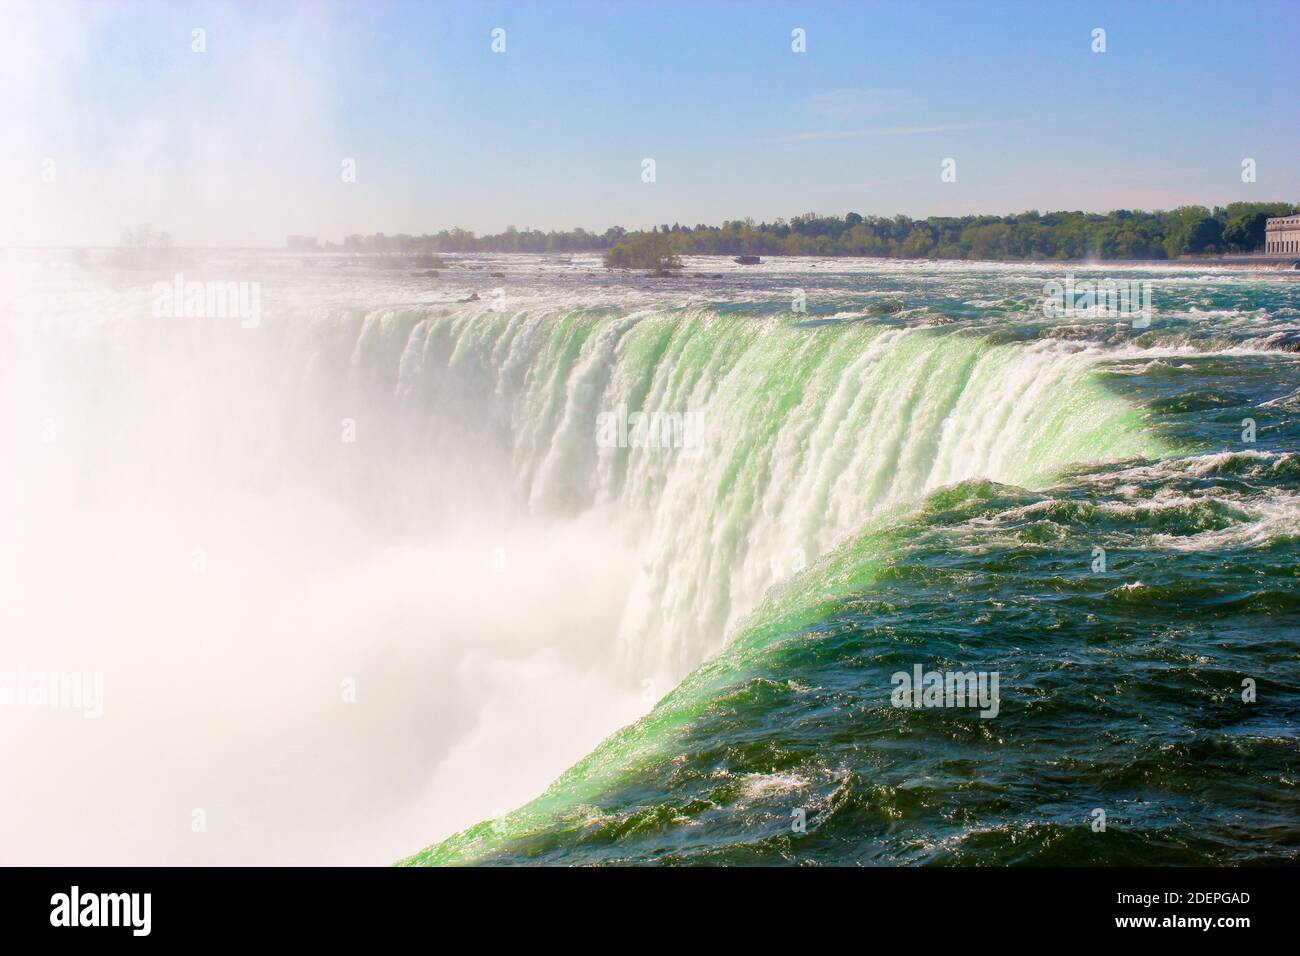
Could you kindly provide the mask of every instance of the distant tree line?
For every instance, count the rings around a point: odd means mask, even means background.
[[[913,219],[908,217],[821,216],[811,213],[770,223],[750,219],[723,222],[722,226],[665,224],[648,231],[630,232],[617,226],[599,234],[578,228],[568,232],[508,229],[501,234],[480,236],[458,228],[433,234],[349,236],[340,247],[328,242],[324,248],[360,252],[406,255],[446,252],[609,252],[623,245],[629,251],[614,253],[612,263],[641,261],[645,243],[629,246],[629,240],[648,235],[663,237],[666,247],[655,240],[656,255],[872,256],[905,258],[1078,260],[1171,259],[1179,256],[1248,253],[1264,250],[1266,218],[1300,213],[1300,206],[1283,202],[1261,203],[1236,202],[1221,207],[1185,206],[1167,211],[1116,210],[1108,213],[1060,212]]]

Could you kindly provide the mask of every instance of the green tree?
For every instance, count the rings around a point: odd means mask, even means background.
[[[648,269],[661,276],[669,271],[683,268],[680,260],[672,250],[666,235],[656,232],[640,233],[616,245],[605,254],[604,263],[607,268],[625,268]]]

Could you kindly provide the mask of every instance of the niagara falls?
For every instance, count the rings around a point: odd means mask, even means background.
[[[1289,925],[1289,874],[1300,861],[1300,126],[1294,121],[1300,8],[1293,0],[1059,0],[0,0],[0,920],[16,949],[153,937],[163,945],[373,950],[483,928],[500,948],[610,931],[712,917],[741,948],[840,934],[925,950],[977,935],[1023,943],[1200,934],[1229,949]],[[827,901],[855,901],[832,931]]]

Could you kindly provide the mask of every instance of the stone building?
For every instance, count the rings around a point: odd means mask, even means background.
[[[1300,214],[1285,217],[1269,218],[1266,224],[1266,245],[1264,251],[1268,254],[1295,254],[1300,255]]]

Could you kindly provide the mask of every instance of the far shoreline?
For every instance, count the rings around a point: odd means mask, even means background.
[[[1241,271],[1300,272],[1300,254],[1255,254],[1217,257],[1187,256],[1171,259],[990,259],[920,256],[869,256],[794,253],[790,254],[760,254],[761,262],[742,266],[741,271],[787,261],[865,261],[887,263],[964,263],[974,265],[997,265],[1056,266],[1090,269],[1117,267],[1143,269],[1210,268]],[[304,250],[287,249],[282,246],[177,246],[171,248],[179,254],[258,254],[286,258],[365,261],[376,260],[400,261],[409,257],[399,254],[336,249]],[[439,252],[435,255],[453,261],[510,258],[570,259],[576,256],[602,256],[604,249],[552,251],[506,251],[484,250]],[[101,245],[51,245],[47,246],[0,246],[0,257],[12,254],[62,254],[113,253],[121,247]],[[735,262],[735,256],[723,253],[683,253],[682,258]],[[602,271],[627,272],[644,271],[637,268],[610,268],[600,265]]]

